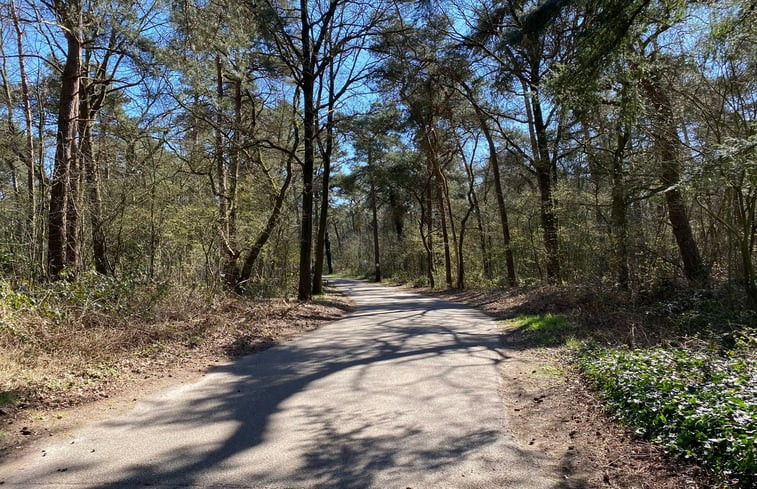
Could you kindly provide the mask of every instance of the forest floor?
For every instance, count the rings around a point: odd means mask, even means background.
[[[251,305],[233,301],[190,316],[193,324],[213,323],[216,327],[202,329],[203,341],[162,341],[155,352],[144,346],[126,351],[101,375],[89,373],[84,381],[72,381],[70,373],[53,378],[37,378],[36,395],[19,391],[19,402],[0,405],[0,460],[11,458],[34,441],[60,433],[66,433],[84,424],[127,411],[139,399],[168,386],[196,380],[215,365],[277,344],[339,318],[352,308],[347,298],[331,295],[311,303],[262,302]],[[536,338],[511,323],[503,322],[503,337],[508,359],[503,365],[503,396],[513,435],[528,449],[551,454],[566,477],[566,487],[572,487],[568,480],[577,475],[589,483],[588,487],[691,489],[708,487],[705,475],[696,467],[682,464],[669,456],[658,446],[635,438],[633,434],[605,414],[595,396],[585,385],[566,357],[563,338]],[[623,336],[631,343],[638,334],[648,340],[653,332],[628,326],[641,323],[631,312],[605,307],[614,302],[609,296],[599,299],[589,291],[561,288],[543,288],[529,291],[446,291],[413,289],[442,299],[471,305],[496,318],[507,319],[525,314],[566,313],[580,325],[592,323],[594,335]],[[245,322],[254,322],[255,328],[227,327]],[[94,362],[90,370],[103,369]]]

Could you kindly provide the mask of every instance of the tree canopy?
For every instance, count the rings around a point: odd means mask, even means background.
[[[579,284],[650,294],[668,287],[724,288],[757,308],[755,260],[757,189],[757,57],[757,9],[752,1],[699,2],[680,0],[542,0],[413,3],[359,0],[126,2],[115,0],[13,0],[0,8],[2,32],[0,47],[0,274],[14,284],[73,279],[84,272],[158,280],[211,283],[252,295],[296,295],[301,301],[321,292],[324,271],[362,274],[433,286]]]

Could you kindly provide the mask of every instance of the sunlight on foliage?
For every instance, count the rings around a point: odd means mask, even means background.
[[[527,342],[544,346],[553,346],[563,344],[572,337],[573,326],[565,316],[557,314],[548,313],[541,315],[523,315],[507,322],[523,334]]]

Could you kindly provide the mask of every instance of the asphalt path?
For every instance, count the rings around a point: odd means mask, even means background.
[[[130,413],[89,426],[0,468],[2,488],[58,487],[63,488],[315,488],[512,488],[535,489],[561,487],[559,478],[546,473],[537,456],[519,448],[508,430],[508,421],[500,396],[504,386],[498,365],[507,358],[494,321],[473,309],[398,289],[342,279],[329,279],[350,294],[358,308],[347,317],[287,343],[214,369],[197,383],[179,386],[140,402]]]

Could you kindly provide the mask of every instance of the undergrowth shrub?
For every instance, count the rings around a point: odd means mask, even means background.
[[[753,353],[755,335],[745,333],[737,336],[732,350],[711,350],[695,348],[666,348],[638,349],[586,348],[580,351],[577,361],[583,373],[595,386],[608,407],[642,436],[662,444],[675,455],[697,462],[715,474],[722,482],[736,484],[740,487],[754,487],[757,482],[757,367]]]

